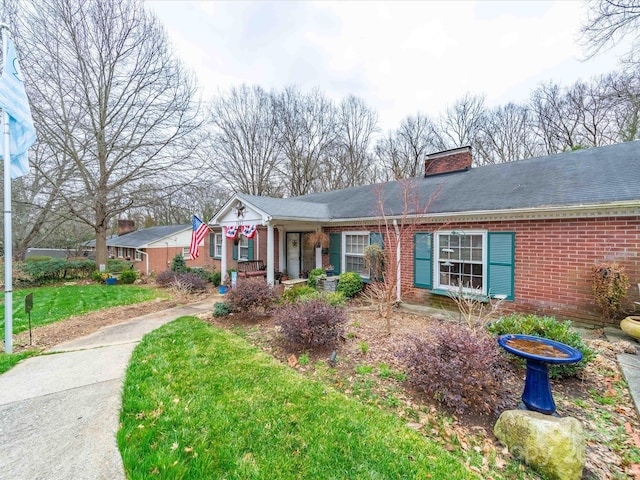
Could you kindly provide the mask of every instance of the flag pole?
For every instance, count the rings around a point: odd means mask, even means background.
[[[2,112],[2,117],[4,148],[3,152],[4,176],[4,228],[5,292],[5,318],[4,349],[6,354],[12,354],[13,317],[12,304],[12,225],[11,194],[11,172],[10,149],[9,119],[5,108]],[[7,57],[7,48],[8,28],[6,24],[0,24],[2,31],[3,63]]]

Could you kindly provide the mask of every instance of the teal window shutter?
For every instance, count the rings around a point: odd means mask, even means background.
[[[214,256],[215,248],[215,235],[214,233],[210,233],[209,236],[209,244],[210,242],[209,249],[209,254],[212,259],[215,255]]]
[[[237,261],[238,259],[238,244],[234,242],[233,244],[232,251],[232,259]]]
[[[371,245],[375,244],[379,245],[381,249],[384,249],[384,245],[383,234],[379,232],[371,232],[370,235],[370,243]]]
[[[337,234],[330,234],[329,257],[329,262],[334,268],[334,272],[341,273],[341,234]]]
[[[432,247],[433,237],[431,233],[416,233],[414,236],[414,286],[422,288],[432,288],[432,273],[433,269],[432,254]]]
[[[248,243],[248,260],[254,260],[254,239],[248,239],[247,245]]]
[[[488,232],[488,293],[490,296],[501,295],[506,295],[506,300],[514,300],[515,255],[515,232]]]

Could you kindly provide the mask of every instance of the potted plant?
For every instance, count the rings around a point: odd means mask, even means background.
[[[317,248],[327,248],[329,245],[329,235],[324,232],[318,229],[317,231],[310,233],[305,234],[305,240],[308,245]]]

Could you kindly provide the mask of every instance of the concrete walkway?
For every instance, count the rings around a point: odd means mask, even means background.
[[[125,478],[121,457],[116,444],[123,378],[133,349],[145,334],[178,317],[212,311],[214,298],[207,301],[141,316],[123,323],[106,327],[88,336],[56,346],[43,355],[27,359],[0,377],[0,477],[13,480],[66,479],[116,480]]]

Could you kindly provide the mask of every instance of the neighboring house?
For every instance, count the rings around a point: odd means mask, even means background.
[[[192,225],[171,225],[169,226],[157,226],[131,231],[114,236],[107,239],[107,245],[109,258],[130,261],[136,269],[146,274],[161,272],[170,269],[172,261],[176,254],[181,254],[185,259],[187,267],[201,267],[212,264],[211,259],[206,255],[207,239],[199,246],[199,257],[191,261],[189,251],[192,229]],[[95,240],[90,245],[95,248]]]
[[[591,290],[591,268],[601,262],[617,262],[625,266],[632,285],[640,282],[640,142],[636,141],[495,165],[472,168],[471,148],[465,147],[429,155],[425,160],[425,177],[288,198],[274,198],[235,194],[210,222],[216,231],[211,237],[210,255],[218,258],[222,272],[235,265],[235,259],[261,259],[267,266],[267,280],[272,282],[276,271],[286,270],[294,278],[315,267],[333,265],[337,272],[356,271],[369,281],[363,255],[366,244],[379,243],[400,254],[398,300],[442,303],[450,292],[458,290],[458,281],[462,280],[468,292],[484,296],[506,295],[506,309],[591,321],[600,319]],[[315,248],[304,241],[305,234],[320,229],[330,235],[329,249]],[[251,242],[243,235],[231,235],[242,226],[256,226],[257,233]],[[404,236],[399,246],[395,240],[394,221],[402,228],[411,228],[411,235]],[[628,308],[639,299],[636,289],[629,289]],[[230,239],[224,234],[230,226]]]
[[[42,257],[40,256],[55,258],[65,259],[71,256],[73,252],[68,249],[39,248],[35,247],[29,247],[25,253],[25,259],[33,257]]]

